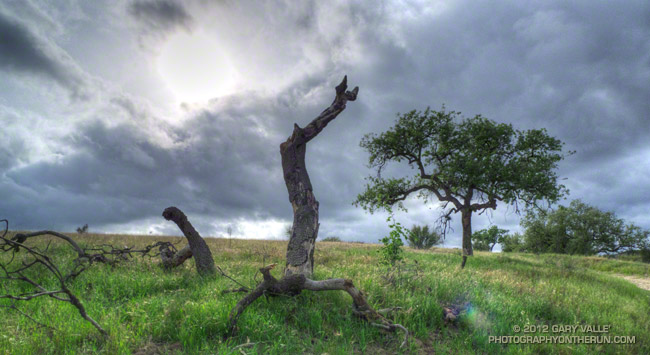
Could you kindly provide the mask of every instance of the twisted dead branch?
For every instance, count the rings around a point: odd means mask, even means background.
[[[303,290],[316,291],[330,291],[334,290],[347,292],[353,298],[353,310],[354,314],[367,321],[373,326],[377,327],[390,332],[394,332],[399,329],[405,332],[405,338],[400,347],[406,346],[409,334],[407,329],[399,324],[392,323],[379,312],[373,309],[368,303],[364,295],[360,290],[356,288],[351,280],[339,278],[317,281],[309,279],[304,274],[295,274],[287,275],[278,280],[269,273],[277,264],[272,264],[259,269],[260,272],[263,276],[263,281],[253,290],[241,299],[231,311],[229,315],[229,335],[234,334],[238,320],[245,309],[262,295],[277,295],[294,296],[300,294]]]
[[[198,273],[203,276],[207,276],[214,275],[216,271],[213,258],[209,248],[205,241],[195,229],[181,210],[173,206],[165,209],[162,214],[165,219],[174,222],[184,234],[188,241],[188,246],[176,253],[170,253],[168,250],[164,251],[161,248],[161,255],[163,258],[163,263],[168,267],[173,267],[181,264],[190,257],[194,256]]]
[[[35,247],[31,247],[23,244],[28,238],[46,234],[52,235],[68,242],[80,256],[78,260],[87,256],[83,250],[70,238],[59,233],[47,231],[25,234],[18,234],[11,239],[6,238],[9,225],[6,219],[0,221],[5,223],[5,230],[0,240],[0,250],[11,253],[11,257],[8,263],[0,262],[0,279],[4,282],[16,282],[25,283],[32,286],[34,290],[17,295],[5,294],[0,295],[0,299],[10,299],[12,304],[4,307],[16,310],[42,326],[29,315],[17,308],[15,301],[28,301],[40,297],[47,296],[60,301],[69,303],[76,307],[80,315],[89,322],[102,334],[106,336],[107,332],[92,318],[88,315],[84,306],[68,287],[66,282],[83,271],[85,267],[80,270],[76,265],[69,274],[64,274],[59,268],[46,254],[50,244],[42,251]],[[41,266],[58,281],[58,289],[48,289],[33,278],[28,276],[26,271]],[[23,251],[27,254],[22,259],[20,263],[16,262],[16,253]]]
[[[89,322],[103,335],[107,335],[106,331],[92,318],[88,315],[82,303],[70,290],[68,283],[90,267],[94,263],[104,263],[113,266],[122,261],[127,261],[138,255],[144,257],[154,257],[161,256],[163,267],[169,268],[170,264],[177,263],[182,256],[187,254],[184,249],[176,253],[176,247],[171,242],[161,241],[149,245],[142,249],[135,249],[131,247],[119,248],[106,244],[95,247],[83,248],[69,236],[56,232],[47,230],[28,233],[18,233],[11,238],[7,237],[9,225],[8,220],[0,220],[5,223],[5,229],[0,239],[0,251],[11,253],[8,263],[0,260],[0,281],[25,283],[32,286],[32,291],[16,295],[0,293],[0,299],[10,300],[9,305],[0,305],[0,307],[14,310],[20,313],[40,326],[52,328],[37,321],[32,317],[18,308],[16,301],[29,301],[36,298],[46,296],[60,301],[69,303],[76,307],[80,315]],[[47,254],[52,241],[43,250],[24,244],[31,238],[48,235],[67,242],[77,255],[69,272],[64,273]],[[47,272],[41,275],[46,274],[57,279],[58,289],[47,289],[43,283],[28,275],[29,270],[34,270],[39,267],[44,268]],[[24,255],[19,263],[16,255],[22,251]],[[169,253],[174,254],[172,258],[165,258]]]

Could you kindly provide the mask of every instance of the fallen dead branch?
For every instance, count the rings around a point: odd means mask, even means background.
[[[32,317],[18,308],[16,301],[28,301],[38,297],[47,296],[57,300],[69,303],[76,307],[82,317],[91,323],[100,333],[107,335],[106,331],[92,318],[88,315],[82,303],[70,290],[67,283],[75,278],[94,263],[98,262],[113,265],[131,259],[137,255],[144,257],[152,257],[161,256],[163,266],[169,268],[171,264],[179,264],[186,259],[192,256],[189,246],[177,252],[175,247],[171,242],[161,241],[149,245],[142,249],[136,249],[132,247],[118,248],[112,245],[104,244],[95,247],[83,248],[72,238],[64,234],[48,230],[26,233],[18,233],[10,239],[6,237],[9,225],[7,220],[0,220],[5,223],[5,229],[0,240],[0,251],[12,253],[8,262],[0,262],[0,280],[7,282],[14,282],[27,283],[33,287],[33,291],[17,295],[7,294],[0,294],[0,299],[10,299],[10,305],[0,305],[0,307],[15,310],[41,326],[50,327],[37,321]],[[73,260],[74,265],[69,272],[64,273],[47,254],[50,247],[51,241],[43,250],[25,244],[28,240],[40,236],[51,236],[64,241],[76,252],[77,258]],[[49,275],[58,281],[58,289],[47,289],[43,283],[28,275],[28,270],[42,267],[46,272],[40,275]],[[16,257],[21,251],[25,255],[21,258]],[[228,277],[220,268],[221,275]]]
[[[46,234],[52,235],[68,242],[79,255],[79,259],[87,257],[85,253],[71,238],[55,232],[47,231],[24,234],[18,234],[11,239],[5,238],[8,231],[8,220],[0,220],[0,222],[5,222],[5,230],[0,240],[0,250],[11,253],[11,257],[8,263],[0,262],[0,278],[3,284],[7,282],[16,282],[29,284],[33,287],[32,291],[17,295],[5,294],[0,295],[0,299],[8,299],[12,302],[7,308],[16,310],[38,324],[43,325],[16,307],[15,301],[28,301],[40,297],[47,296],[60,301],[69,303],[76,307],[80,315],[94,326],[102,335],[107,335],[106,331],[91,317],[87,313],[84,306],[68,287],[67,281],[80,273],[86,267],[75,266],[70,273],[64,274],[59,268],[46,254],[50,244],[42,251],[23,244],[28,238]],[[36,280],[27,275],[27,271],[36,267],[41,267],[57,280],[58,288],[49,290]],[[17,262],[16,253],[23,251],[27,254],[22,257],[20,263]]]
[[[188,246],[174,254],[161,250],[161,255],[163,258],[163,263],[172,267],[182,264],[185,260],[194,255],[194,257],[198,273],[203,276],[214,275],[216,271],[213,258],[209,248],[205,241],[195,229],[181,210],[173,206],[165,209],[162,214],[165,219],[174,222],[184,234],[188,241]]]

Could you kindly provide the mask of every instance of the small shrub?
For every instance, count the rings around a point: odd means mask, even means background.
[[[641,255],[641,261],[646,263],[650,263],[650,247],[646,247],[648,248],[643,249],[640,251]]]
[[[423,226],[413,225],[408,234],[406,238],[410,246],[417,249],[428,249],[435,245],[437,245],[441,243],[443,239],[441,235],[434,230],[430,229],[428,225]]]
[[[88,224],[86,224],[82,227],[80,227],[76,229],[77,233],[80,234],[85,234],[87,232],[88,228]]]
[[[341,242],[341,239],[339,237],[335,236],[331,236],[323,239],[320,241],[327,242]]]
[[[391,267],[395,265],[395,263],[403,259],[403,252],[402,248],[403,244],[402,237],[407,238],[409,233],[403,228],[399,222],[395,222],[392,212],[387,219],[391,231],[388,236],[385,237],[380,240],[384,245],[378,251],[381,256],[380,263]]]

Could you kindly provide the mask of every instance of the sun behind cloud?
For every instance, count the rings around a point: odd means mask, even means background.
[[[157,69],[169,89],[180,102],[194,102],[205,101],[217,97],[228,95],[234,92],[237,81],[237,71],[228,54],[218,42],[217,39],[203,32],[179,32],[170,37],[163,46],[157,59]]]

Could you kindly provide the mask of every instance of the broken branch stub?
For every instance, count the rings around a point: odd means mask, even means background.
[[[161,245],[159,249],[162,262],[164,269],[170,269],[182,265],[185,261],[193,256],[191,249],[189,244],[179,251],[175,251],[167,245]]]
[[[162,214],[165,219],[173,221],[184,234],[188,241],[189,251],[187,247],[183,249],[174,255],[170,255],[169,250],[166,252],[161,249],[161,257],[163,260],[163,265],[173,266],[174,263],[181,263],[191,256],[194,256],[198,273],[203,276],[207,276],[214,275],[216,271],[213,258],[209,248],[205,241],[195,229],[181,210],[173,206],[165,209]]]

